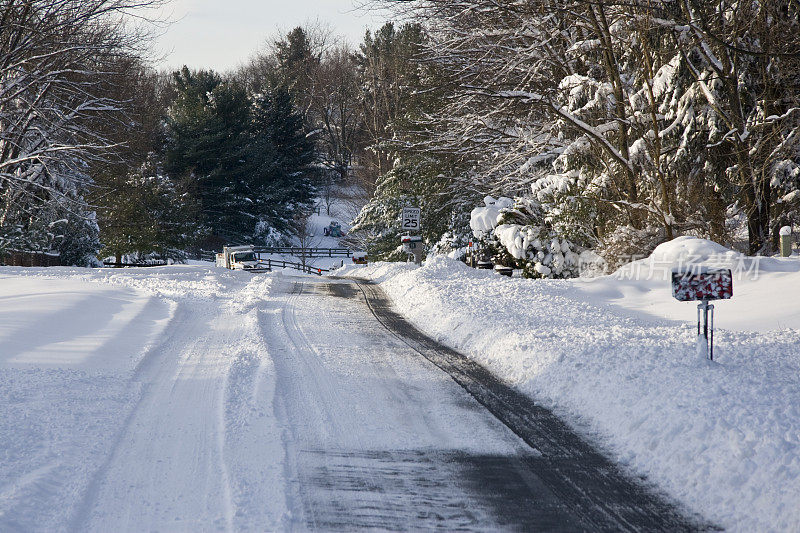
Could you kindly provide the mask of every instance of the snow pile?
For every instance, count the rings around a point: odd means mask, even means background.
[[[674,265],[699,263],[707,264],[712,261],[715,265],[725,262],[731,263],[742,260],[744,256],[710,240],[687,236],[683,236],[657,246],[648,260],[652,263],[670,263]]]
[[[689,237],[679,237],[656,248],[651,256],[625,265],[610,276],[584,280],[574,286],[583,300],[596,305],[615,307],[615,312],[641,320],[673,320],[682,323],[693,320],[695,309],[693,303],[679,302],[672,297],[670,284],[672,271],[677,268],[695,272],[707,268],[729,268],[733,276],[733,299],[715,302],[716,313],[715,320],[719,328],[746,331],[782,330],[786,328],[800,329],[800,288],[798,272],[800,268],[797,258],[759,257],[748,257],[708,240]]]
[[[745,269],[735,281],[733,300],[717,302],[717,326],[714,363],[697,358],[695,343],[695,304],[673,301],[668,280],[657,277],[677,262],[698,258],[736,266],[742,257],[707,240],[684,238],[660,246],[653,256],[614,275],[592,280],[527,280],[503,278],[489,271],[479,271],[443,257],[430,258],[422,268],[381,264],[362,269],[345,269],[340,273],[367,276],[379,282],[401,312],[428,334],[468,354],[531,396],[565,414],[577,426],[584,429],[620,460],[717,524],[734,531],[800,531],[800,386],[800,263],[796,258],[742,261]],[[773,331],[753,331],[752,323]]]
[[[470,226],[475,236],[479,238],[489,234],[497,226],[502,209],[513,207],[513,200],[509,198],[503,197],[496,199],[488,195],[484,200],[485,207],[477,207],[472,210],[470,217]]]

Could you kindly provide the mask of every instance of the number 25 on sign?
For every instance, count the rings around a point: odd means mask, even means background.
[[[402,211],[402,230],[420,230],[420,215],[421,211],[420,208],[412,207],[405,207]]]

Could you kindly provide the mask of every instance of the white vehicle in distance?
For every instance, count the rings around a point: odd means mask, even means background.
[[[227,246],[223,248],[223,252],[216,255],[216,266],[234,270],[242,270],[252,272],[260,272],[269,270],[258,259],[252,246]]]

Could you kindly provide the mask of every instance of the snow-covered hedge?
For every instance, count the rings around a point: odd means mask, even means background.
[[[488,196],[484,199],[485,206],[473,209],[470,222],[473,233],[479,245],[497,263],[521,269],[524,277],[535,278],[570,278],[579,276],[579,247],[563,236],[556,233],[550,224],[545,222],[539,202],[530,198],[495,198]]]

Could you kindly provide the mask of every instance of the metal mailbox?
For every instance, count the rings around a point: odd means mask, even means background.
[[[673,297],[680,301],[708,301],[733,298],[733,281],[731,269],[704,269],[699,271],[695,270],[673,270],[672,275],[672,291]]]
[[[673,297],[680,301],[699,301],[697,312],[698,351],[708,359],[713,360],[714,315],[714,306],[709,301],[733,298],[733,277],[730,269],[724,269],[704,267],[700,268],[696,267],[689,269],[677,269],[672,271],[672,291]]]

